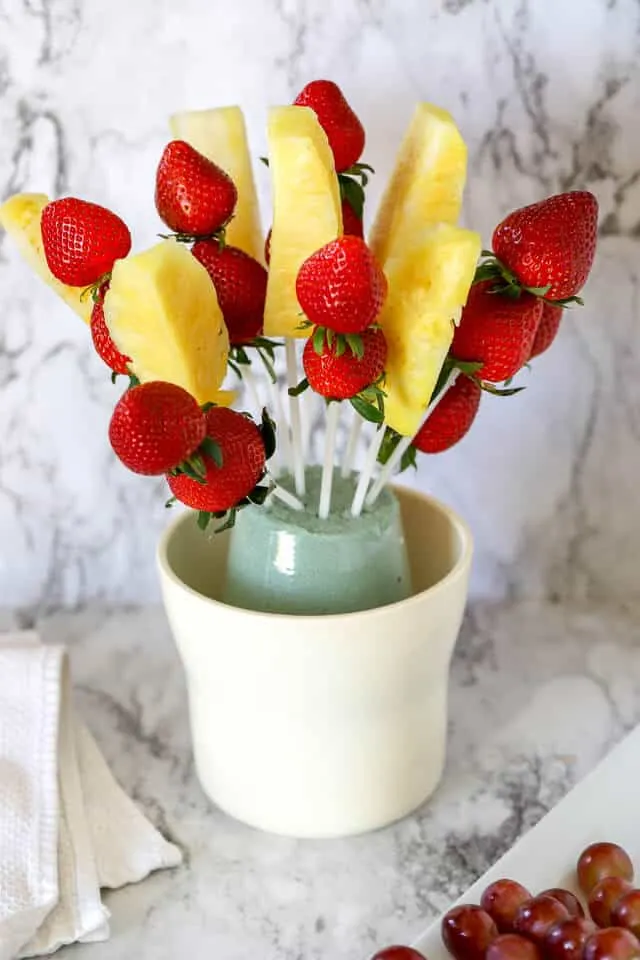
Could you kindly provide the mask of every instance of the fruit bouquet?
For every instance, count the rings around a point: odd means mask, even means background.
[[[511,213],[494,230],[491,250],[483,250],[478,233],[458,225],[466,173],[466,146],[450,114],[425,102],[416,107],[366,241],[362,223],[371,166],[363,161],[364,128],[336,85],[323,79],[308,84],[291,104],[269,112],[267,165],[272,186],[272,226],[263,240],[253,170],[242,112],[234,107],[176,114],[156,172],[155,205],[166,230],[152,248],[132,253],[129,229],[115,213],[85,200],[21,193],[0,206],[0,222],[38,274],[89,324],[95,349],[113,373],[129,379],[110,421],[109,441],[124,466],[141,475],[165,475],[172,499],[192,509],[173,524],[158,550],[163,594],[189,679],[198,768],[205,787],[226,809],[259,826],[300,835],[333,835],[381,825],[417,806],[433,790],[443,768],[448,665],[464,608],[471,551],[469,531],[447,507],[389,483],[421,454],[438,454],[458,442],[471,427],[484,392],[507,396],[521,389],[512,379],[552,343],[566,307],[579,302],[596,246],[597,202],[589,192],[562,193]],[[364,781],[397,785],[364,802]],[[215,736],[219,728],[233,732],[235,751]],[[249,782],[263,769],[260,799]],[[300,616],[306,620],[304,649],[300,647]]]

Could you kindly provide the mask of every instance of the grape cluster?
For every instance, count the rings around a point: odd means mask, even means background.
[[[488,886],[482,895],[480,904],[465,904],[452,908],[444,917],[442,923],[442,940],[454,960],[640,960],[640,890],[633,887],[634,872],[633,865],[626,851],[613,842],[593,843],[583,851],[577,862],[577,883],[588,904],[588,916],[579,899],[569,890],[552,888],[533,896],[523,885],[513,879],[499,879]],[[407,946],[394,946],[378,952],[372,960],[427,960],[417,951]]]

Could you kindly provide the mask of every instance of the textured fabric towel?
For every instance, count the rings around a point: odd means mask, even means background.
[[[49,954],[69,942],[105,940],[109,935],[109,912],[101,901],[100,888],[116,888],[142,879],[155,870],[179,865],[182,853],[159,834],[121,789],[110,772],[93,737],[74,712],[67,657],[63,646],[44,646],[33,632],[0,635],[0,960]]]

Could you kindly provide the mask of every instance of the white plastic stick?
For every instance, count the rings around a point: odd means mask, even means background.
[[[291,430],[292,462],[296,493],[299,497],[304,495],[306,491],[305,484],[305,475],[299,398],[290,396],[289,403]],[[287,378],[287,383],[289,388],[297,386],[297,357],[295,339],[286,337],[285,343]]]
[[[384,425],[380,425],[371,441],[359,479],[351,509],[351,513],[353,517],[358,517],[362,510],[365,500],[366,495],[377,460],[378,453],[385,433]]]
[[[281,486],[275,485],[271,491],[271,496],[279,499],[284,503],[296,511],[300,511],[304,510],[304,505],[297,497]]]
[[[242,374],[242,378],[247,387],[247,391],[250,397],[251,402],[258,414],[261,410],[263,405],[258,390],[256,378],[249,364],[241,366]]]
[[[362,417],[353,409],[353,419],[344,453],[341,471],[341,476],[346,479],[351,473],[362,429],[363,421]]]
[[[277,428],[277,446],[276,453],[271,462],[271,472],[277,476],[285,464],[293,476],[293,467],[291,447],[289,425],[285,416],[280,389],[278,382],[274,383],[268,377],[269,402]]]
[[[301,396],[302,437],[303,455],[304,461],[308,463],[314,424],[316,415],[318,409],[317,402],[322,399],[312,390],[308,388]]]
[[[341,412],[341,405],[337,402],[332,402],[327,406],[325,437],[325,447],[318,514],[320,519],[327,519],[330,513],[334,466],[336,440],[338,424]]]
[[[367,506],[372,506],[384,487],[389,481],[396,468],[400,463],[403,456],[410,446],[414,438],[410,437],[403,437],[382,469],[376,481],[372,487],[366,499]],[[453,370],[446,384],[435,400],[428,407],[422,422],[423,425],[441,400],[453,385],[457,379],[459,371]]]
[[[366,499],[367,506],[372,506],[391,477],[406,451],[412,443],[413,437],[404,437],[398,443],[392,454],[382,468]]]

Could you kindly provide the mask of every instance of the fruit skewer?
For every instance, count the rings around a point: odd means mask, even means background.
[[[408,436],[401,439],[386,463],[382,467],[365,500],[366,506],[372,507],[400,465],[403,457],[415,440],[415,436]],[[456,382],[460,372],[454,369],[451,373],[442,390],[428,407],[423,422],[427,421],[437,406]]]
[[[299,497],[304,496],[306,491],[302,428],[300,410],[300,398],[289,393],[290,438],[291,444],[291,461],[296,493]],[[299,381],[296,345],[293,338],[287,337],[285,341],[286,371],[287,385],[290,391],[295,389]]]
[[[320,519],[326,520],[330,514],[331,506],[332,485],[333,483],[337,433],[338,425],[341,414],[341,406],[337,403],[330,403],[327,408],[326,416],[325,447],[321,481],[321,486],[318,513]]]
[[[356,488],[354,497],[351,508],[351,516],[355,518],[359,517],[364,506],[367,493],[374,472],[376,468],[378,455],[383,441],[385,432],[383,427],[379,425],[369,445],[359,477]]]
[[[347,441],[345,445],[344,454],[341,466],[341,476],[346,479],[351,474],[357,450],[360,443],[362,429],[364,421],[355,411],[352,418],[352,422]]]

